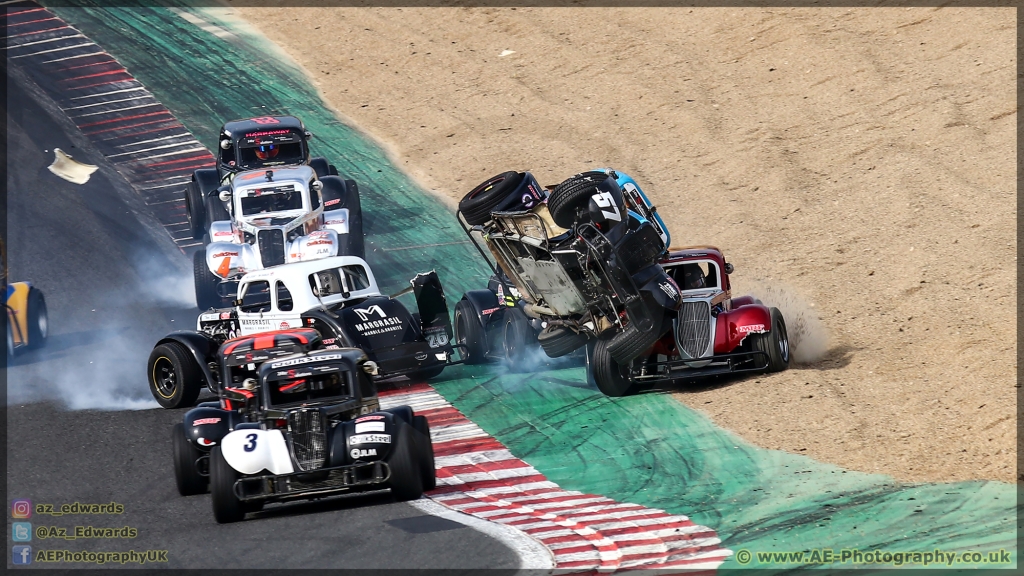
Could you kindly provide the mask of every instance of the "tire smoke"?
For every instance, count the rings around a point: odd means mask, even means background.
[[[792,287],[773,282],[756,281],[750,286],[749,293],[762,301],[766,306],[779,308],[785,319],[793,361],[800,364],[809,364],[819,361],[827,354],[829,347],[829,332],[812,306]]]

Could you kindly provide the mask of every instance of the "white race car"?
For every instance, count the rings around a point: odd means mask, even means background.
[[[193,257],[196,302],[201,310],[219,307],[236,294],[237,280],[245,273],[288,263],[308,261],[340,255],[363,256],[361,214],[351,212],[347,206],[359,206],[358,202],[343,196],[359,193],[336,176],[327,176],[321,180],[310,166],[292,166],[239,173],[220,193],[220,198],[228,208],[227,218],[209,223],[208,242]]]

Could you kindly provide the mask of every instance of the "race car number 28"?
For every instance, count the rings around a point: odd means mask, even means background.
[[[437,348],[446,346],[449,342],[449,339],[446,333],[444,331],[434,334],[427,335],[427,341],[430,348]]]

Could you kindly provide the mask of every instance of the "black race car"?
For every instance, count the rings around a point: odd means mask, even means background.
[[[309,327],[237,337],[222,344],[217,353],[221,374],[217,388],[218,402],[206,402],[188,412],[172,431],[173,459],[177,488],[185,496],[211,491],[214,516],[219,524],[243,520],[246,513],[260,511],[265,503],[325,497],[330,495],[389,488],[398,500],[416,499],[436,485],[433,449],[427,420],[407,405],[380,411],[374,379],[379,369],[360,348],[323,349],[320,334]],[[263,361],[256,370],[254,362]]]
[[[167,409],[193,405],[204,386],[215,393],[224,382],[222,372],[217,368],[219,347],[228,339],[277,329],[312,328],[318,331],[324,348],[360,348],[378,365],[377,378],[403,375],[413,379],[430,379],[440,374],[447,365],[462,362],[454,360],[451,324],[444,291],[435,271],[417,275],[406,290],[392,296],[381,294],[370,268],[362,258],[338,256],[319,260],[289,264],[246,274],[240,279],[236,307],[199,314],[196,331],[181,331],[170,333],[158,342],[149,358],[148,372],[152,396]],[[412,314],[396,297],[408,292],[414,293],[419,312]],[[252,359],[250,371],[267,358]]]

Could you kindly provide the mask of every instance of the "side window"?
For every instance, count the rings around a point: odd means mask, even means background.
[[[351,265],[349,266],[344,266],[343,269],[345,276],[346,282],[350,290],[355,291],[364,290],[369,288],[370,284],[368,276],[364,267],[357,265]]]
[[[249,313],[268,312],[271,308],[270,286],[268,281],[256,281],[248,284],[242,297],[241,311]]]
[[[706,282],[706,287],[718,287],[718,273],[716,265],[713,263],[707,263]]]
[[[279,311],[293,311],[293,301],[290,293],[284,283],[278,281],[276,283],[276,287],[278,306]]]
[[[220,163],[227,165],[234,165],[236,160],[236,156],[235,149],[233,144],[226,149],[220,147]]]
[[[310,198],[310,209],[315,210],[319,208],[320,204],[320,196],[313,188],[313,183],[316,180],[311,180],[308,184],[308,191]]]

